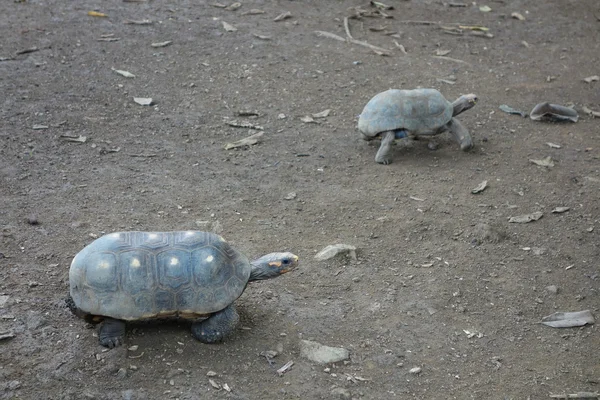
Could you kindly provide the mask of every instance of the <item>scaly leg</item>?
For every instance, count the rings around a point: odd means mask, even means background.
[[[387,157],[392,144],[395,139],[395,131],[387,131],[382,134],[382,139],[380,147],[376,155],[375,160],[378,163],[386,165],[391,163],[391,159]]]
[[[101,345],[109,348],[113,348],[121,345],[123,342],[126,326],[125,322],[121,320],[110,318],[105,318],[99,330],[99,341]]]
[[[448,129],[451,135],[457,142],[460,146],[461,150],[465,151],[473,147],[472,139],[467,129],[456,119],[452,118],[448,125]]]
[[[239,320],[239,316],[233,305],[231,305],[220,311],[215,313],[206,319],[192,324],[192,335],[198,340],[207,344],[219,342],[225,337],[233,332]]]

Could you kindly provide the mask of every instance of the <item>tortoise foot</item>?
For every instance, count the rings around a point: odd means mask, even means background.
[[[124,342],[125,329],[126,325],[124,321],[119,320],[110,318],[105,318],[99,330],[99,341],[101,345],[108,348],[112,348],[117,347],[123,344]]]
[[[196,322],[192,324],[192,335],[198,340],[204,343],[208,344],[220,342],[227,336],[234,331],[235,327],[239,321],[239,316],[232,304],[224,309],[212,315],[208,318],[202,321]]]

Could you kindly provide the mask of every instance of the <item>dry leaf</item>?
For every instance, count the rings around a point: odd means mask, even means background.
[[[542,159],[530,159],[529,161],[539,166],[546,167],[552,167],[555,165],[551,157],[549,156]]]
[[[510,217],[508,222],[513,223],[526,223],[539,220],[543,215],[543,213],[539,211],[533,213],[512,217]]]
[[[89,16],[98,17],[107,17],[107,14],[106,14],[99,12],[94,11],[90,11],[87,13]]]
[[[545,143],[550,147],[553,148],[560,149],[562,146],[561,145],[550,142]]]
[[[213,7],[222,8],[226,8],[227,6],[227,5],[219,3],[215,3],[211,4]]]
[[[476,31],[480,31],[485,32],[489,31],[489,28],[482,26],[474,25],[476,26],[471,26],[459,25],[458,28],[461,29]]]
[[[482,12],[489,12],[493,10],[489,7],[490,6],[485,5],[481,6],[480,5],[479,10]]]
[[[253,36],[254,36],[262,40],[271,40],[271,37],[269,36],[262,35],[254,33],[253,32]]]
[[[263,136],[263,132],[260,132],[253,135],[239,140],[235,142],[229,143],[227,143],[224,147],[225,150],[229,150],[235,148],[253,145],[259,142],[259,139]]]
[[[225,10],[232,11],[239,9],[242,5],[242,4],[238,2],[235,2],[230,5],[226,7],[225,6]]]
[[[376,1],[370,1],[370,4],[375,7],[379,9],[386,10],[393,10],[394,8],[395,7]]]
[[[592,76],[585,78],[584,79],[585,82],[590,83],[595,81],[599,81],[600,80],[600,76],[596,75],[595,75],[593,76]]]
[[[292,17],[292,16],[291,12],[287,11],[289,12],[285,12],[277,16],[273,21],[281,21]]]
[[[594,324],[595,320],[590,310],[586,310],[578,312],[558,312],[542,318],[542,324],[556,328],[563,328],[576,327],[583,326],[587,324]]]
[[[235,127],[242,128],[246,128],[259,130],[263,130],[264,129],[261,125],[256,125],[246,121],[241,121],[234,120],[230,121],[226,121],[225,123],[230,126]]]
[[[435,55],[440,56],[444,56],[450,53],[452,51],[450,50],[440,49],[436,49],[435,54]]]
[[[224,21],[222,21],[223,28],[228,32],[233,32],[237,31],[237,28],[230,24]]]
[[[135,76],[135,75],[129,72],[124,70],[120,70],[113,68],[111,68],[112,70],[118,74],[119,74],[127,78],[134,78]]]
[[[48,129],[49,127],[45,125],[38,124],[34,124],[32,127],[33,130],[41,130]]]
[[[475,194],[483,192],[487,187],[488,180],[485,180],[478,185],[478,186],[473,189],[472,189],[471,193]]]
[[[64,135],[59,136],[67,141],[75,142],[84,143],[87,141],[87,137],[85,136],[78,135],[80,136],[78,136]]]
[[[330,109],[326,109],[321,112],[313,114],[312,115],[313,118],[323,118],[327,117],[330,113],[331,111]]]
[[[152,43],[151,46],[156,48],[165,47],[171,44],[173,42],[171,41],[166,41],[162,42]]]
[[[560,206],[552,210],[552,213],[563,213],[571,209],[569,208],[571,207]]]
[[[153,101],[153,99],[151,98],[144,98],[134,97],[134,102],[135,102],[140,105],[144,106],[148,106],[152,105]]]
[[[221,385],[220,385],[212,379],[209,379],[209,382],[212,387],[218,390],[222,389],[221,388]]]
[[[301,117],[300,120],[305,123],[318,123],[318,122],[314,120],[311,116],[303,116],[305,117]]]
[[[525,17],[521,14],[517,12],[513,12],[512,14],[511,12],[511,17],[518,20],[523,21],[525,20]]]

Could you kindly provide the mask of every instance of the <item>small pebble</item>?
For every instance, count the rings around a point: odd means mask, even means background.
[[[118,379],[123,379],[127,377],[127,372],[125,368],[120,368],[117,373],[116,376]]]
[[[217,375],[217,373],[213,371],[208,371],[206,375],[210,377],[218,376]]]
[[[36,215],[32,215],[27,218],[27,223],[31,225],[38,225],[39,223],[39,221]]]
[[[553,294],[558,294],[559,289],[558,288],[556,285],[550,285],[545,288],[547,291]]]
[[[417,374],[421,373],[422,369],[419,367],[415,367],[411,368],[409,372],[412,374]]]

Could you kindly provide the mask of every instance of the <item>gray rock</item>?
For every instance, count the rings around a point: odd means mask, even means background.
[[[559,289],[558,288],[556,285],[550,285],[545,288],[547,291],[553,294],[558,294]]]
[[[10,297],[11,296],[5,295],[1,295],[0,298],[0,308],[4,308],[8,301]]]
[[[15,390],[21,388],[21,382],[16,380],[12,380],[14,381],[10,381],[7,385],[7,388],[10,390]]]
[[[40,314],[35,312],[31,312],[27,315],[26,324],[28,329],[30,330],[34,330],[39,329],[39,328],[44,326],[47,322],[45,318]]]
[[[351,399],[351,395],[350,391],[344,388],[336,387],[331,392],[331,394],[333,398],[346,399]]]
[[[333,363],[345,360],[349,358],[349,352],[346,348],[331,347],[323,345],[317,342],[305,340],[301,340],[300,345],[300,355],[314,362],[324,364],[329,363]]]

